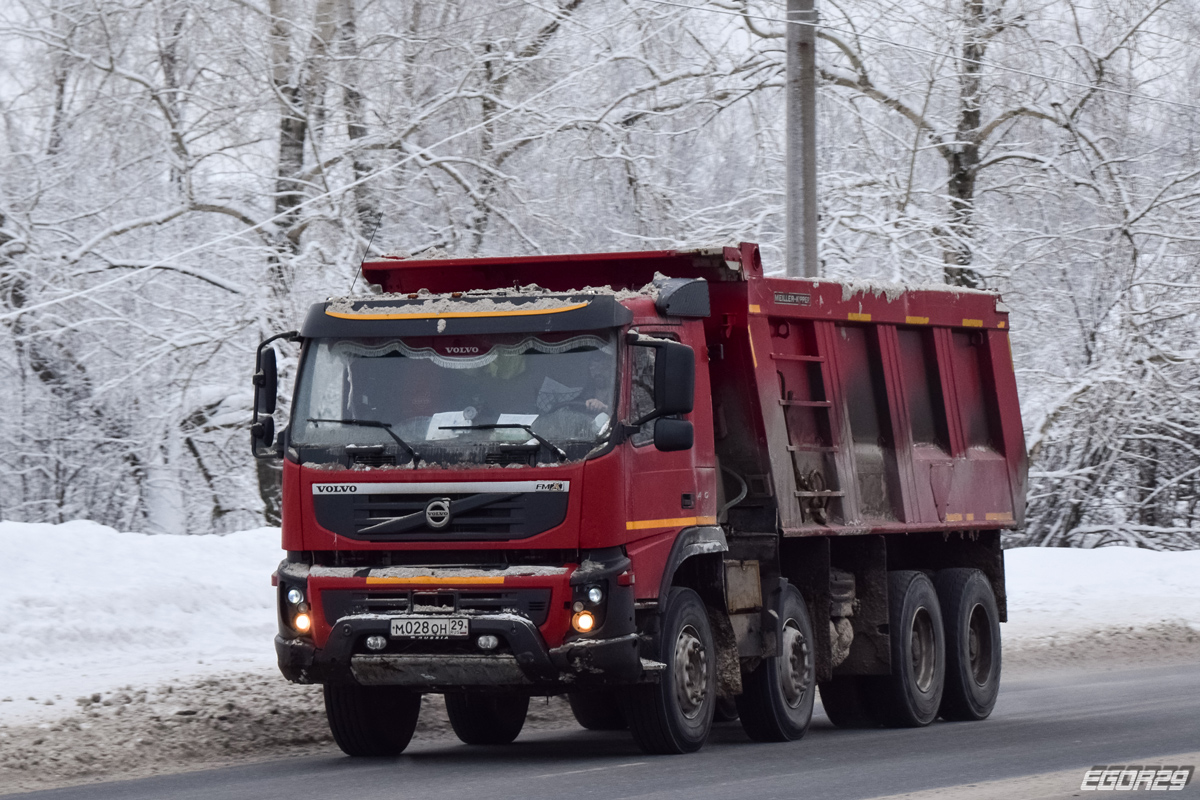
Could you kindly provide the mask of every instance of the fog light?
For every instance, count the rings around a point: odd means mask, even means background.
[[[498,647],[499,643],[498,637],[493,635],[482,635],[477,638],[477,646],[483,650],[492,650]]]
[[[311,627],[311,619],[308,614],[300,613],[294,618],[293,627],[298,631],[303,633],[308,631]]]
[[[386,648],[388,642],[384,636],[376,635],[368,636],[365,642],[367,648],[374,651],[382,650]]]
[[[575,629],[583,634],[589,632],[595,627],[595,617],[590,611],[582,611],[575,614],[572,620],[572,624]]]
[[[298,588],[292,588],[288,590],[286,597],[288,602],[292,605],[297,605],[304,601],[304,594]]]
[[[603,598],[603,593],[600,587],[596,586],[588,588],[587,595],[588,600],[593,604],[599,604]]]

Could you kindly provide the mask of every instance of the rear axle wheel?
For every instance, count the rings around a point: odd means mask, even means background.
[[[946,645],[946,686],[940,709],[941,716],[948,720],[981,720],[989,717],[998,697],[1001,668],[1001,649],[998,606],[990,583],[980,570],[956,568],[943,570],[936,575],[935,582],[943,616]]]
[[[896,727],[918,727],[927,725],[937,717],[943,694],[946,653],[941,611],[937,594],[932,583],[924,573],[913,571],[893,571],[888,574],[889,606],[889,621],[892,673],[875,684],[877,704],[885,724]]]

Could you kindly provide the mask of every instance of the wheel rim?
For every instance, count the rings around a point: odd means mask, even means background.
[[[936,655],[934,631],[932,619],[927,609],[923,607],[917,610],[912,622],[910,645],[913,679],[918,690],[923,693],[929,693],[934,681]]]
[[[975,604],[971,610],[968,623],[968,656],[971,674],[975,683],[980,686],[984,686],[990,678],[992,662],[993,646],[990,626],[986,609],[980,604]]]
[[[676,699],[683,716],[689,720],[698,717],[703,707],[707,695],[708,671],[707,654],[700,636],[693,626],[687,625],[679,632],[675,645],[674,670]]]
[[[790,708],[798,708],[804,701],[811,687],[812,661],[810,645],[796,621],[789,618],[784,625],[781,657],[779,661],[779,677],[785,701]]]

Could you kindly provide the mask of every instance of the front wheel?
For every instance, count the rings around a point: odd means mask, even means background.
[[[659,683],[634,686],[622,693],[625,717],[635,741],[643,751],[653,754],[679,754],[697,751],[703,746],[710,732],[716,703],[716,651],[707,612],[702,600],[693,590],[677,587],[671,589],[662,615],[657,657],[665,665]]]
[[[946,683],[939,714],[947,720],[982,720],[989,716],[995,705],[998,695],[1001,670],[1001,646],[998,608],[991,584],[980,570],[957,568],[937,572],[935,583],[944,621],[946,645]]]
[[[627,727],[621,707],[614,692],[598,691],[594,692],[572,692],[568,694],[568,701],[574,717],[583,728],[596,731],[612,731],[623,730]]]
[[[743,679],[743,692],[736,700],[743,728],[749,737],[756,741],[784,742],[800,739],[806,732],[811,721],[816,690],[813,634],[806,604],[798,590],[789,585],[784,587],[777,609],[780,621],[779,655],[762,660],[758,667]]]
[[[338,746],[348,755],[356,757],[382,757],[399,755],[408,745],[414,732],[420,711],[421,694],[400,687],[380,686],[363,686],[356,684],[324,684],[323,691],[325,708],[330,729]]]
[[[529,704],[529,696],[499,695],[462,692],[447,692],[445,698],[448,718],[455,733],[460,740],[469,745],[504,745],[516,740],[525,722]]]

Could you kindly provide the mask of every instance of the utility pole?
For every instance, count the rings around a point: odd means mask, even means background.
[[[817,20],[814,0],[787,0],[786,60],[786,164],[787,174],[786,205],[787,275],[793,277],[818,277],[820,272],[817,251],[817,189],[815,24]]]

